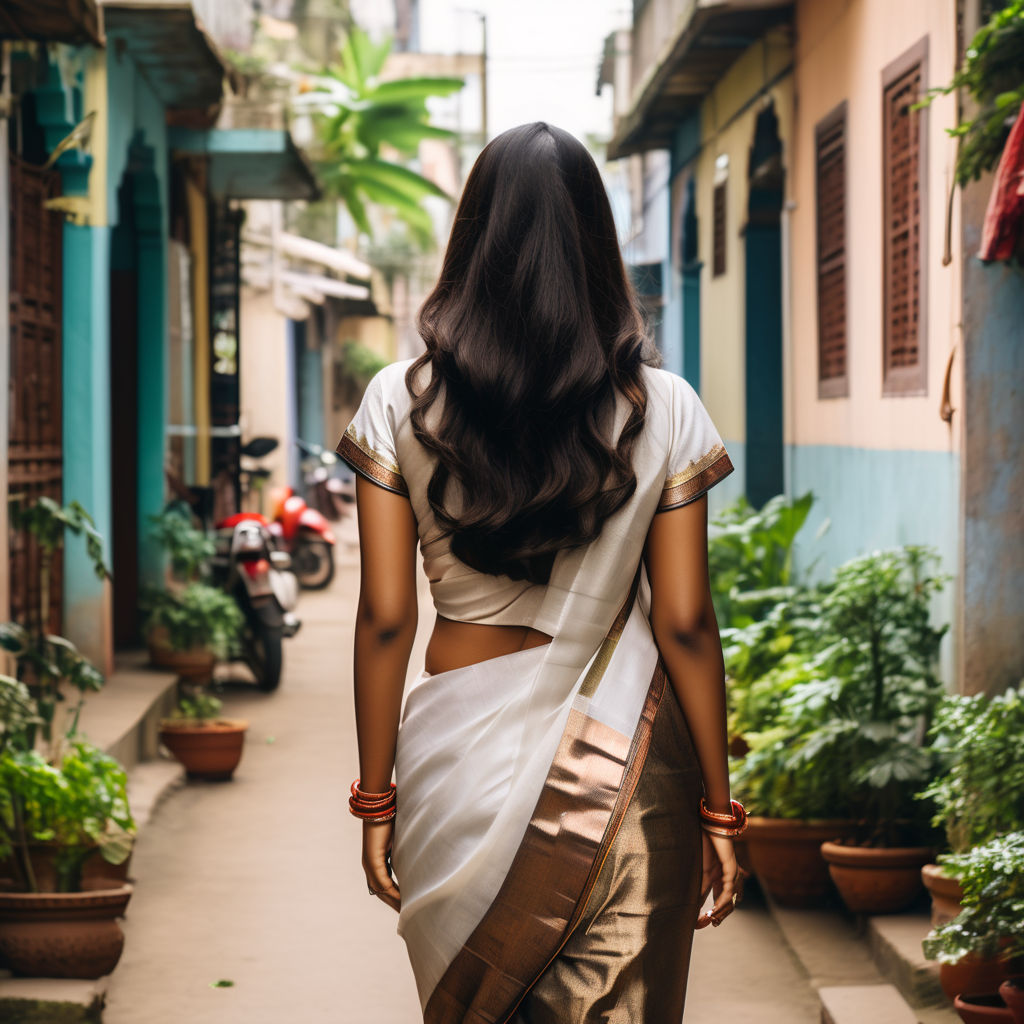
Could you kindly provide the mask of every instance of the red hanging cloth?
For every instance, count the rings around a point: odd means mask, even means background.
[[[986,213],[978,256],[984,262],[1010,259],[1015,252],[1024,222],[1024,103],[1022,105],[1005,146],[995,173],[995,178]]]

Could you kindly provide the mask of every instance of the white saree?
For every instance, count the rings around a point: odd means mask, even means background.
[[[440,674],[418,673],[407,695],[398,740],[396,779],[399,797],[392,862],[403,896],[398,928],[407,945],[426,1022],[505,1022],[568,939],[579,920],[642,770],[653,722],[666,682],[649,624],[650,590],[641,555],[653,515],[694,500],[733,469],[719,436],[691,386],[666,370],[643,367],[648,399],[645,425],[634,449],[635,493],[588,546],[558,553],[547,586],[479,573],[454,558],[425,498],[434,463],[411,432],[405,374],[412,360],[389,366],[374,377],[337,451],[353,468],[376,483],[409,497],[416,518],[425,569],[437,613],[458,621],[529,626],[552,635],[551,643]],[[624,398],[617,409],[616,435],[627,412]]]

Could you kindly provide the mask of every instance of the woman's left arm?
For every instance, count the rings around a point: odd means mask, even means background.
[[[355,482],[361,558],[359,596],[356,617],[354,651],[354,690],[361,790],[383,793],[391,784],[404,685],[417,625],[415,557],[418,537],[415,517],[409,499],[359,477]],[[387,867],[394,821],[381,824],[363,823],[363,864],[369,887],[397,911],[401,897]]]

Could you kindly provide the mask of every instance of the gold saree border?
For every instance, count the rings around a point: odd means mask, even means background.
[[[336,450],[337,454],[358,472],[375,483],[397,493],[408,496],[409,492],[405,481],[401,475],[396,464],[371,448],[366,438],[357,436],[351,424],[341,439]]]
[[[599,874],[624,817],[646,761],[654,722],[668,679],[659,657],[637,726],[631,738],[573,708],[520,847],[496,897],[431,994],[424,1012],[424,1024],[506,1024],[551,961],[558,955],[582,917]]]
[[[717,443],[703,456],[690,462],[682,471],[673,475],[666,480],[656,511],[661,512],[677,508],[694,500],[735,469],[723,445]]]

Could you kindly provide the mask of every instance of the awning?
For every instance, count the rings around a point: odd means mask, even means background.
[[[170,148],[180,153],[209,157],[209,191],[214,197],[233,199],[317,199],[320,193],[313,171],[286,128],[215,128],[203,131],[172,127],[170,131]]]
[[[0,39],[53,41],[74,44],[89,43],[103,45],[96,0],[4,0],[0,5]]]
[[[675,35],[666,41],[638,89],[634,103],[619,123],[607,149],[608,159],[614,159],[654,149],[668,148],[682,117],[697,106],[734,62],[770,28],[791,20],[792,0],[691,0],[689,16],[678,19]],[[658,0],[649,0],[648,7],[653,8]]]
[[[168,109],[206,111],[217,106],[222,100],[223,81],[227,72],[215,45],[196,20],[191,4],[182,0],[115,0],[103,4],[103,17],[108,46],[122,46],[140,68],[159,99]]]
[[[370,278],[372,271],[370,265],[344,249],[337,249],[311,239],[285,232],[280,232],[277,237],[276,244],[281,253],[296,259],[319,264],[338,273],[366,280]],[[242,243],[265,248],[274,246],[274,240],[271,236],[243,230],[242,235]]]

